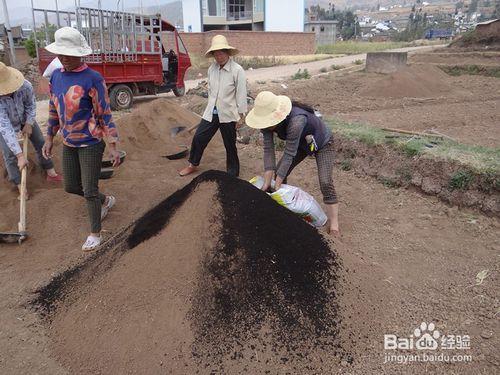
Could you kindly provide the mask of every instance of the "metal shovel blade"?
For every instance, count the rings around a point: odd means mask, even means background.
[[[0,233],[0,243],[20,243],[27,238],[27,234],[25,233],[21,233],[17,232],[19,233]]]
[[[170,131],[171,137],[174,137],[179,133],[185,130],[187,128],[184,126],[180,126],[172,128],[171,129]]]
[[[178,160],[186,157],[189,153],[189,150],[186,146],[186,149],[176,153],[163,156],[169,160]]]

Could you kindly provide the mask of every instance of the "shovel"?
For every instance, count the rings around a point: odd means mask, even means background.
[[[195,124],[197,125],[192,126],[189,128],[188,128],[185,126],[180,126],[172,128],[171,127],[170,133],[171,137],[174,137],[181,132],[187,129],[187,130],[190,134],[194,130],[199,126],[199,124]]]
[[[18,233],[0,233],[0,243],[13,243],[18,242],[19,244],[28,237],[26,230],[26,197],[27,169],[26,165],[21,172],[21,186],[20,209],[20,220],[18,224]],[[23,155],[27,161],[28,155],[28,138],[26,135],[23,139]]]

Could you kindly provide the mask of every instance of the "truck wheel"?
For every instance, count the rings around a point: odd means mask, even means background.
[[[173,89],[173,92],[175,96],[179,97],[184,96],[185,92],[185,87],[180,88],[178,87],[177,87]]]
[[[123,84],[119,84],[114,86],[110,89],[110,102],[112,110],[121,110],[130,108],[132,104],[133,100],[133,95],[132,91],[129,86]]]

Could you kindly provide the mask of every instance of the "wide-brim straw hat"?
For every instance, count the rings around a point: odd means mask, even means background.
[[[227,50],[227,51],[231,57],[239,53],[239,50],[229,45],[227,40],[225,36],[221,35],[217,35],[212,38],[211,45],[211,47],[209,48],[205,54],[205,57],[212,57],[214,52],[218,50]]]
[[[255,99],[254,108],[250,111],[246,117],[246,124],[250,127],[256,129],[265,129],[277,125],[282,121],[290,114],[292,107],[292,103],[289,97],[282,95],[276,95],[269,91],[264,91],[259,93]]]
[[[92,54],[92,50],[88,44],[84,36],[77,30],[71,27],[62,27],[55,32],[55,42],[52,43],[46,46],[45,49],[50,52],[57,55],[63,55],[68,56],[81,57],[86,56]]]
[[[5,95],[10,94],[16,91],[23,85],[24,81],[24,77],[22,73],[18,70],[14,68],[6,66],[3,62],[0,62],[0,95]]]

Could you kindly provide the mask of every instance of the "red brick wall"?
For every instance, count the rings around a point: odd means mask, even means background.
[[[316,49],[315,40],[315,34],[302,32],[272,32],[250,31],[226,31],[219,30],[200,33],[181,33],[181,37],[189,53],[205,53],[210,46],[212,37],[219,34],[226,36],[230,45],[239,49],[241,55],[250,56],[273,56],[314,54]]]

